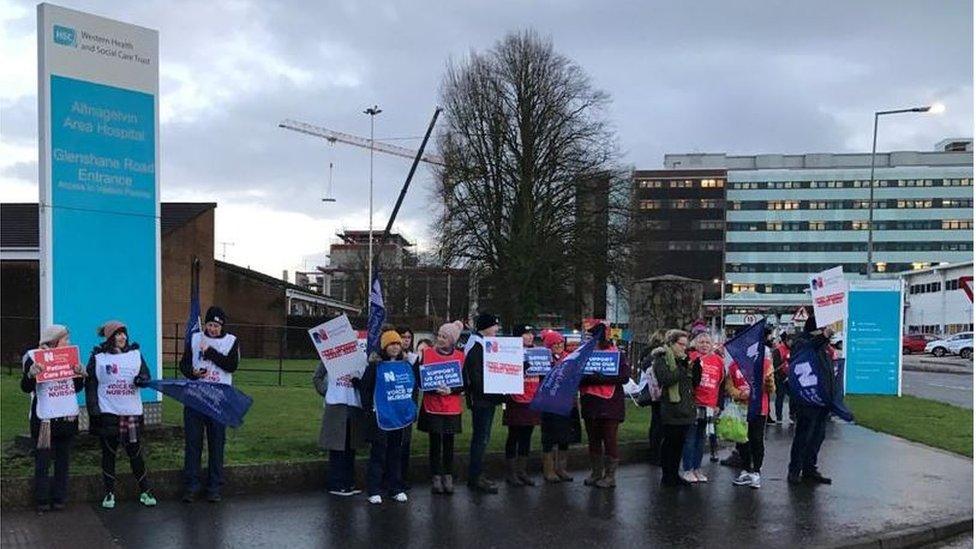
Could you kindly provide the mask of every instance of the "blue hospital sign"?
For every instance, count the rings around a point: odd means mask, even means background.
[[[868,394],[901,395],[901,358],[902,293],[900,281],[878,281],[872,283],[864,282],[851,286],[848,295],[848,313],[846,345],[846,391],[850,394]]]

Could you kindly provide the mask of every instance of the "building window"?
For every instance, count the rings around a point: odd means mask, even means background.
[[[756,284],[732,284],[732,293],[755,292],[756,288]]]
[[[640,209],[650,210],[661,209],[661,201],[657,200],[640,200]]]
[[[875,262],[876,272],[877,272],[881,273],[886,272],[887,267],[887,263],[883,262],[877,262],[876,264]]]

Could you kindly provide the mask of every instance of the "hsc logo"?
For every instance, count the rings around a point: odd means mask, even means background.
[[[55,43],[66,46],[75,47],[76,45],[76,33],[74,29],[57,25],[54,25],[53,30],[53,38]]]

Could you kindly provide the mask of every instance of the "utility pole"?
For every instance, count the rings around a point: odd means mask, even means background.
[[[226,261],[226,257],[227,247],[235,245],[235,242],[225,241],[220,242],[220,243],[222,247],[222,261]]]
[[[370,312],[369,299],[372,290],[373,260],[373,219],[374,155],[375,145],[374,136],[374,128],[375,116],[383,111],[375,105],[365,110],[364,113],[370,116],[370,137],[369,141],[370,147],[369,188],[368,195],[369,222],[368,235],[368,270],[366,296],[367,326],[369,319]]]

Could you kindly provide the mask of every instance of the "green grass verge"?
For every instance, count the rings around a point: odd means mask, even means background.
[[[322,398],[312,389],[310,369],[300,386],[274,386],[245,383],[235,373],[235,385],[255,400],[241,428],[228,430],[225,460],[226,464],[248,464],[325,459],[326,453],[317,447],[323,405]],[[12,441],[16,435],[27,432],[28,397],[19,390],[19,376],[0,375],[0,438],[2,442],[2,457],[0,473],[5,476],[30,476],[33,470],[33,461],[31,457],[14,455],[11,451]],[[182,468],[183,440],[168,440],[150,443],[146,449],[149,468],[158,470]],[[639,409],[627,404],[627,421],[620,426],[620,441],[646,440],[650,409]],[[99,453],[97,449],[75,451],[72,455],[72,474],[98,473],[99,469]],[[182,425],[182,405],[166,396],[163,401],[164,423]],[[506,430],[501,424],[501,409],[496,414],[490,450],[503,451]],[[466,454],[471,435],[470,414],[465,412],[463,431],[455,444],[459,452]],[[412,452],[416,455],[426,455],[428,447],[426,434],[415,431]],[[535,429],[533,447],[540,448],[540,429]],[[277,361],[267,361],[267,366],[274,368],[273,376],[277,376]]]
[[[896,397],[889,396],[848,395],[844,400],[856,416],[857,423],[868,428],[973,458],[973,411],[963,408],[935,401],[909,396]]]

